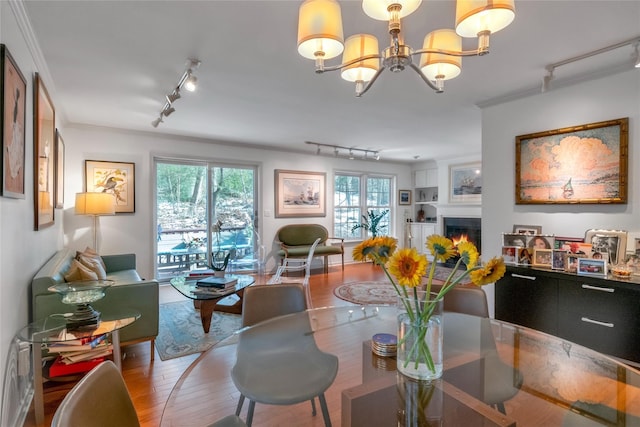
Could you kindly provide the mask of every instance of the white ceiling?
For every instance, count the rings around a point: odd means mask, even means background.
[[[45,59],[52,81],[47,83],[62,123],[86,124],[177,135],[315,153],[315,148],[305,144],[304,140],[380,151],[382,158],[406,162],[480,153],[481,113],[479,106],[520,95],[539,93],[546,65],[640,36],[640,1],[560,1],[516,0],[516,19],[509,27],[491,37],[491,55],[464,59],[462,75],[446,83],[443,95],[432,92],[411,69],[394,75],[386,70],[362,98],[354,97],[354,85],[341,79],[338,72],[315,75],[313,62],[298,55],[296,46],[298,1],[88,1],[24,1],[25,8]],[[403,21],[406,42],[417,50],[427,32],[454,25],[455,1],[425,0],[418,10]],[[631,67],[633,48],[628,46],[556,69],[554,86]],[[175,86],[191,56],[203,62],[197,72],[199,83],[197,92],[184,94],[174,105],[177,110],[155,129],[150,125],[164,104],[164,98]],[[345,37],[363,31],[377,35],[381,48],[387,43],[386,22],[372,20],[362,12],[360,1],[341,1]],[[462,47],[475,49],[476,39],[468,39]]]

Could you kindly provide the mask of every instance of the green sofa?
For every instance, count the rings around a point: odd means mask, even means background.
[[[136,254],[101,255],[106,268],[107,279],[114,280],[115,284],[107,289],[105,297],[91,305],[97,310],[106,313],[112,306],[119,306],[139,312],[141,316],[138,320],[120,331],[120,340],[122,345],[145,341],[151,341],[151,361],[154,357],[154,339],[158,335],[159,321],[159,289],[157,280],[143,280],[136,271]],[[31,287],[31,298],[30,317],[31,321],[42,319],[52,314],[72,312],[74,308],[61,302],[61,296],[48,290],[52,286],[65,281],[64,274],[69,270],[72,259],[76,256],[76,251],[71,249],[62,249],[57,252],[36,274],[32,280]]]
[[[318,224],[291,224],[283,226],[279,229],[276,236],[280,246],[280,250],[276,253],[281,259],[281,263],[284,258],[306,258],[311,247],[317,238],[321,239],[314,252],[314,256],[324,257],[324,272],[328,273],[328,257],[334,255],[341,255],[342,259],[342,269],[344,270],[344,238],[329,237],[327,229],[323,226]],[[327,244],[328,240],[333,240],[340,243],[340,245],[333,245]]]

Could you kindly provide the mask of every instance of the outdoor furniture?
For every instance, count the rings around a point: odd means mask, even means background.
[[[307,258],[310,250],[315,240],[319,238],[320,242],[315,249],[315,256],[324,257],[324,272],[328,274],[328,257],[334,255],[341,255],[342,259],[342,269],[344,270],[344,238],[329,237],[327,229],[323,226],[319,224],[290,224],[282,227],[277,232],[276,237],[281,249],[276,253],[281,259],[281,263],[287,258]],[[326,243],[331,240],[341,243],[338,245],[331,245]]]

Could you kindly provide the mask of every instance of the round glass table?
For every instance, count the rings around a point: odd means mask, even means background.
[[[397,333],[396,307],[350,306],[315,309],[272,319],[249,328],[253,331],[281,326],[285,329],[296,323],[307,324],[304,336],[312,336],[320,350],[339,356],[338,375],[325,394],[332,424],[338,426],[414,426],[467,425],[471,426],[636,425],[640,419],[640,372],[618,361],[565,340],[501,321],[454,313],[444,313],[444,373],[441,379],[430,382],[415,382],[397,373],[395,358],[376,356],[371,350],[371,337],[379,333]],[[243,334],[242,330],[209,349],[193,362],[176,384],[167,401],[161,421],[162,426],[205,426],[235,412],[239,394],[229,374],[235,362],[237,343]],[[312,416],[309,402],[290,406],[256,405],[253,426],[324,426],[323,415]],[[246,416],[246,404],[240,418]]]

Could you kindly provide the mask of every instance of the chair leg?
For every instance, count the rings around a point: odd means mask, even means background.
[[[311,402],[312,410],[312,416],[315,416],[317,412],[316,409],[315,402],[315,398],[313,398],[309,401]]]
[[[245,397],[241,393],[237,406],[236,411],[236,415],[239,416],[242,408]]]
[[[500,402],[495,404],[496,409],[503,414],[506,415],[506,411],[505,406],[503,402]]]
[[[249,406],[245,423],[246,423],[247,427],[251,427],[252,423],[253,416],[255,407],[255,401],[251,400],[250,401]]]
[[[325,423],[325,427],[330,427],[332,426],[329,414],[325,397],[324,393],[321,393],[318,397],[323,415],[323,416]]]
[[[151,354],[150,361],[153,362],[154,362],[155,358],[155,341],[153,338],[150,342],[150,356]]]

